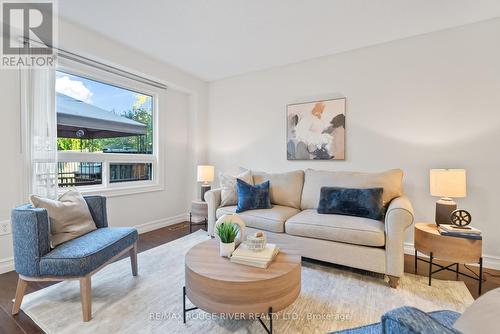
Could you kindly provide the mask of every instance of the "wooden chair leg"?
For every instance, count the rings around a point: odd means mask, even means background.
[[[400,278],[395,276],[387,275],[389,279],[389,286],[392,288],[397,288],[399,284]]]
[[[16,291],[14,304],[12,310],[12,315],[17,315],[19,312],[20,308],[25,292],[28,282],[20,278],[18,278],[17,288]]]
[[[92,308],[91,285],[91,276],[86,276],[82,278],[80,278],[80,290],[82,309],[83,317],[83,321],[86,322],[90,321],[92,317]]]
[[[129,251],[131,263],[132,271],[133,276],[137,276],[138,274],[137,254],[137,243],[134,243],[134,244],[131,250]]]

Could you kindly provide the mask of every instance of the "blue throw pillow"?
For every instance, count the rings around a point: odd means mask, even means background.
[[[385,210],[382,199],[383,188],[354,189],[337,187],[321,187],[320,200],[317,211],[321,214],[336,214],[354,216],[368,218],[378,220],[382,220],[385,214]]]
[[[269,188],[270,182],[266,181],[260,184],[254,185],[249,184],[242,180],[237,179],[237,184],[238,202],[236,210],[236,214],[247,210],[258,209],[267,209],[271,208],[270,198],[269,193]]]

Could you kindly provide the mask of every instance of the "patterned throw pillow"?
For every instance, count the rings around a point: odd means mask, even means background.
[[[267,209],[271,208],[271,205],[269,191],[270,182],[268,181],[255,185],[252,185],[240,179],[237,179],[238,205],[237,203],[236,214],[247,210],[260,209]]]
[[[321,214],[336,214],[360,217],[368,218],[378,220],[382,220],[385,214],[382,197],[383,192],[383,188],[374,188],[356,189],[336,187],[321,187],[320,198],[317,212]]]
[[[253,185],[253,180],[251,171],[247,170],[236,176],[225,174],[220,173],[219,178],[221,190],[221,207],[226,206],[236,205],[238,201],[237,190],[237,184],[236,180],[240,179],[248,183]]]

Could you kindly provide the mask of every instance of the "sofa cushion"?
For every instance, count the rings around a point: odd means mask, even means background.
[[[302,193],[301,209],[314,209],[318,207],[320,196],[320,189],[325,186],[332,187],[357,188],[377,188],[379,187],[384,189],[382,199],[385,208],[392,199],[403,195],[402,181],[403,175],[403,170],[396,169],[378,173],[346,172],[344,171],[322,171],[307,169],[305,172],[304,185]]]
[[[284,232],[284,224],[286,220],[300,212],[298,209],[284,206],[275,205],[269,209],[259,209],[246,211],[238,214],[244,221],[246,226],[255,228],[267,231],[280,233]],[[216,212],[216,218],[218,219],[225,214],[235,213],[236,209],[236,206],[219,207]]]
[[[385,240],[384,223],[380,221],[366,218],[339,215],[325,214],[320,214],[314,209],[309,209],[301,212],[287,220],[285,224],[285,233],[293,235],[321,239],[348,243],[367,246],[373,246],[380,247],[385,245]]]
[[[304,182],[304,172],[301,170],[279,173],[252,172],[253,176],[254,185],[269,180],[270,182],[270,195],[271,203],[274,204],[291,207],[299,209],[300,205],[302,190]]]
[[[247,170],[236,176],[234,176],[227,174],[220,173],[219,178],[221,190],[221,206],[236,205],[238,201],[237,192],[237,179],[240,179],[246,182],[246,183],[253,184],[253,180],[251,172]]]
[[[271,208],[271,204],[269,194],[269,181],[254,185],[249,184],[242,180],[238,179],[237,178],[238,201],[236,212],[239,213],[250,210],[259,209],[267,209]]]
[[[44,256],[40,258],[40,276],[63,276],[67,277],[82,276],[87,274],[96,269],[103,264],[126,248],[131,245],[137,240],[138,236],[137,230],[134,228],[122,227],[124,228],[100,228],[75,239],[69,241],[59,246]]]

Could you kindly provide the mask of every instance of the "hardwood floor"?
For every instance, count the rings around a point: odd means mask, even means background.
[[[486,269],[483,268],[483,273],[482,294],[494,289],[500,287],[500,270]],[[471,278],[460,275],[458,280],[464,281],[474,299],[478,299],[478,281]],[[456,280],[456,277],[455,273],[447,271],[443,271],[432,275],[432,279]],[[414,256],[410,255],[405,255],[405,272],[414,273]],[[477,276],[479,272],[479,267],[475,267],[470,265],[465,266],[460,264],[459,271],[474,276],[470,270],[472,270]],[[428,276],[429,264],[419,261],[418,266],[418,274],[424,276]],[[433,262],[442,265],[448,265],[450,262],[436,260]],[[435,270],[439,268],[435,267],[432,269]]]
[[[12,307],[12,300],[14,296],[17,282],[17,274],[14,272],[11,272],[0,275],[0,333],[11,334],[18,334],[44,333],[22,310],[18,315],[14,317],[10,315]],[[189,234],[188,222],[185,222],[139,235],[138,248],[138,252],[142,252],[168,242]],[[500,271],[486,269],[485,271],[483,286],[483,293],[498,287],[500,287],[500,278],[491,276],[492,275],[500,276]],[[474,298],[478,298],[478,282],[466,277],[460,276],[460,279],[463,280]],[[58,282],[31,282],[28,286],[26,294],[30,293]],[[405,255],[405,272],[414,273],[414,257],[410,255]],[[455,273],[444,271],[433,275],[433,278],[455,280]],[[428,270],[428,265],[419,261],[418,270],[418,274],[427,276]],[[460,271],[468,272],[468,269],[461,265]],[[200,226],[195,226],[192,231],[200,229]],[[469,267],[477,272],[477,268]],[[446,264],[443,262],[435,261],[440,264]]]

